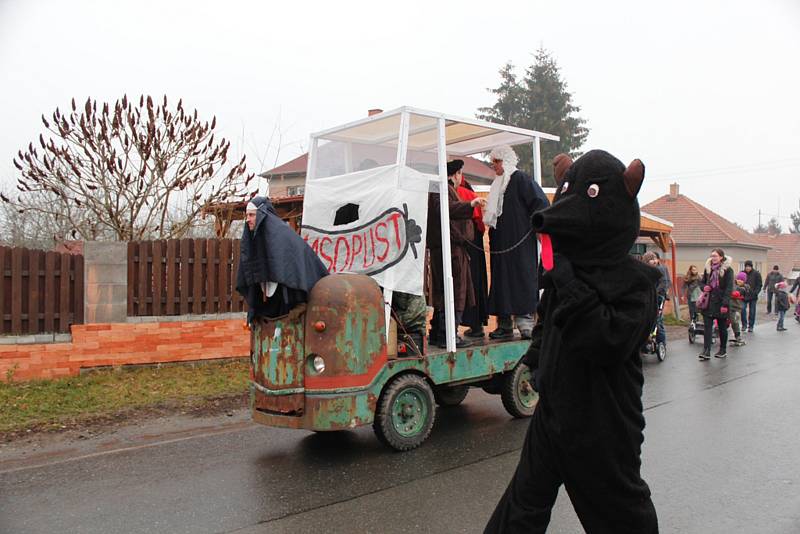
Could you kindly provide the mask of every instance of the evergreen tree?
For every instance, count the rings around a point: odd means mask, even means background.
[[[800,233],[800,210],[790,213],[792,224],[790,228],[790,233]]]
[[[541,48],[536,52],[534,64],[527,69],[524,78],[520,81],[516,78],[513,65],[509,62],[500,69],[501,83],[498,88],[488,90],[498,98],[493,106],[479,108],[477,117],[490,121],[503,123],[553,134],[561,137],[559,142],[543,141],[541,145],[543,186],[554,186],[553,170],[551,163],[554,156],[562,152],[569,153],[573,158],[580,155],[579,149],[585,141],[589,131],[585,126],[586,121],[577,115],[581,108],[572,103],[572,94],[567,91],[567,84],[562,78],[556,61],[546,49]],[[533,174],[532,146],[522,145],[515,148],[519,156],[519,168]]]
[[[767,233],[771,235],[777,235],[782,233],[782,227],[778,220],[774,216],[767,222]]]

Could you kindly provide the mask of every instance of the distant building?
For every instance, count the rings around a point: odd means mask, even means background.
[[[770,249],[767,254],[766,271],[771,270],[774,265],[778,265],[781,273],[788,279],[794,281],[800,276],[800,234],[780,234],[776,235],[762,234],[753,234],[761,243],[770,247]]]
[[[672,183],[669,193],[641,207],[643,211],[672,222],[674,226],[671,235],[676,245],[677,253],[677,272],[679,284],[690,265],[696,265],[701,272],[712,248],[721,247],[733,261],[733,269],[737,272],[744,269],[744,262],[749,259],[753,261],[755,268],[765,274],[772,266],[768,258],[771,245],[686,196],[679,193],[679,184]],[[647,244],[648,249],[655,250],[655,245]]]

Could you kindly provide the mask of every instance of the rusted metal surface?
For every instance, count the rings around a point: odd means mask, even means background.
[[[304,372],[304,352],[303,348],[304,330],[304,316],[296,313],[282,319],[271,321],[256,318],[254,325],[252,364],[254,383],[254,397],[252,406],[254,410],[258,409],[279,413],[302,413],[304,408],[304,397],[302,393]]]
[[[307,356],[320,355],[325,363],[325,370],[321,373],[307,372],[306,387],[310,390],[320,388],[363,386],[369,385],[385,363],[387,358],[383,301],[381,292],[376,283],[368,276],[351,274],[329,275],[320,280],[313,289],[309,299],[306,317],[306,329],[305,348]],[[321,322],[326,326],[321,332],[313,325]]]
[[[470,384],[513,369],[528,347],[529,341],[513,341],[480,345],[452,353],[436,352],[420,357],[388,360],[382,295],[374,281],[363,275],[339,274],[323,278],[313,289],[306,308],[277,321],[257,320],[254,326],[253,343],[253,383],[251,393],[254,421],[273,426],[319,430],[336,430],[372,424],[380,394],[391,379],[402,373],[413,372],[425,377],[433,384]],[[317,355],[324,361],[324,370],[315,370],[313,362]]]

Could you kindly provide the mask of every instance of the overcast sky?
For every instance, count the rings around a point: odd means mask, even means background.
[[[363,117],[372,106],[387,109],[408,105],[469,117],[493,99],[486,89],[498,85],[498,68],[509,60],[522,69],[533,62],[533,53],[541,44],[552,52],[591,132],[583,149],[603,148],[626,162],[637,157],[645,162],[648,174],[640,197],[643,203],[666,193],[672,180],[680,183],[681,192],[750,230],[757,222],[757,211],[786,217],[799,206],[800,193],[800,0],[740,0],[649,2],[636,1],[416,2],[323,2],[87,1],[0,0],[0,182],[16,181],[12,157],[43,131],[40,115],[67,108],[72,97],[114,101],[124,93],[163,95],[197,109],[201,116],[217,115],[219,130],[238,152],[246,153],[251,170],[260,171],[297,156],[308,147],[308,133]]]

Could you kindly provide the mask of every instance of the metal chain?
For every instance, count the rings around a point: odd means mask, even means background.
[[[496,255],[505,254],[510,252],[514,250],[523,244],[526,239],[533,233],[534,233],[534,229],[531,227],[525,235],[516,243],[512,246],[508,248],[496,251],[489,250],[489,255]],[[483,247],[479,247],[470,241],[464,238],[465,237],[456,230],[454,232],[451,226],[451,232],[455,234],[458,237],[462,239],[462,242],[467,244],[467,246],[471,247],[476,250],[486,252]],[[530,218],[532,224],[533,213]]]

